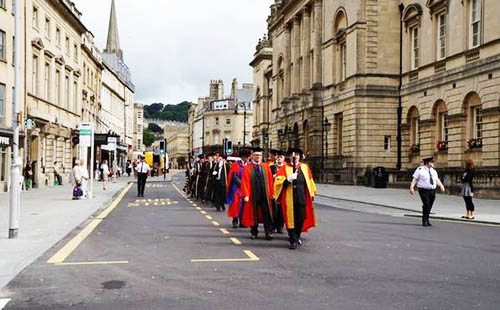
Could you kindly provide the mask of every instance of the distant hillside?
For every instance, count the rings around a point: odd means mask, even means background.
[[[161,103],[154,103],[150,105],[145,105],[144,108],[145,118],[150,119],[156,119],[172,121],[184,122],[188,122],[188,110],[191,103],[186,101],[183,102],[176,105],[165,105]]]

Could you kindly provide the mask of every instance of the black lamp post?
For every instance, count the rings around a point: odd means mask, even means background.
[[[240,102],[242,103],[236,103],[234,114],[238,114],[238,109],[239,107],[243,107],[244,111],[244,120],[243,143],[243,147],[247,146],[246,145],[246,122],[247,110],[247,106],[245,102]]]
[[[322,160],[321,164],[322,168],[322,174],[324,174],[325,167],[324,163],[325,159],[325,157],[328,157],[328,133],[330,130],[332,126],[332,123],[329,122],[327,117],[325,117],[323,122],[322,124],[322,128],[324,135],[325,146],[326,154],[322,154]]]

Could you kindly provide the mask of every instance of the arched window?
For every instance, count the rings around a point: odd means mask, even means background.
[[[434,105],[433,112],[433,116],[436,122],[436,135],[438,142],[448,142],[449,135],[448,120],[448,111],[445,102],[442,100],[438,100]]]
[[[254,125],[259,125],[261,122],[261,94],[260,87],[257,87],[257,88],[255,96],[255,105],[254,109],[255,117],[256,124]]]
[[[337,71],[337,80],[341,82],[345,80],[347,76],[347,55],[346,34],[346,30],[348,25],[347,20],[347,16],[344,9],[342,8],[337,11],[336,16],[334,20],[334,32],[337,44],[336,45],[336,53],[337,55],[336,60],[338,70]]]
[[[418,109],[414,106],[409,110],[408,115],[408,122],[410,126],[410,142],[412,146],[412,149],[415,149],[414,146],[417,146],[419,149],[420,143],[419,122],[420,118]]]
[[[473,92],[468,94],[465,98],[464,103],[464,111],[467,116],[467,141],[476,140],[482,146],[483,128],[483,124],[482,111],[481,100],[479,96],[476,92]]]

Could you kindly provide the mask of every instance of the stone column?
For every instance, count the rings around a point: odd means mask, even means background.
[[[313,78],[313,85],[322,85],[322,53],[321,49],[322,43],[322,0],[315,0],[313,5],[314,13],[314,54],[315,64]]]
[[[310,8],[306,7],[303,12],[304,35],[303,44],[303,63],[304,69],[302,73],[303,77],[303,89],[309,89],[310,87],[310,43],[311,39],[310,34],[311,34],[310,19]]]
[[[291,65],[291,31],[291,25],[287,24],[286,23],[285,38],[286,43],[285,54],[285,62],[284,83],[284,91],[283,98],[288,97],[291,95],[291,71],[290,73]]]
[[[300,28],[300,17],[296,15],[293,19],[293,58],[294,62],[293,83],[292,94],[296,94],[300,92],[300,50],[301,44],[300,39],[301,41]]]

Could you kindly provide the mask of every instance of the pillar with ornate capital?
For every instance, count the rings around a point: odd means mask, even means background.
[[[310,51],[311,47],[310,44],[311,40],[310,33],[311,35],[310,6],[305,6],[303,13],[303,20],[304,28],[303,33],[304,37],[302,43],[303,41],[303,47],[302,51],[303,57],[303,70],[302,74],[303,78],[303,85],[302,83],[304,89],[310,89]]]
[[[314,13],[314,54],[315,64],[313,78],[313,86],[321,86],[322,82],[322,53],[321,49],[322,43],[322,0],[315,0],[313,5]]]
[[[291,94],[291,71],[290,73],[291,65],[291,25],[286,23],[285,28],[286,51],[285,58],[285,62],[284,83],[284,96],[282,97],[289,97]]]
[[[300,21],[300,16],[295,16],[293,19],[293,60],[294,62],[293,83],[292,95],[298,94],[300,91],[300,53],[301,41],[300,43],[301,37],[300,25],[301,19]]]

